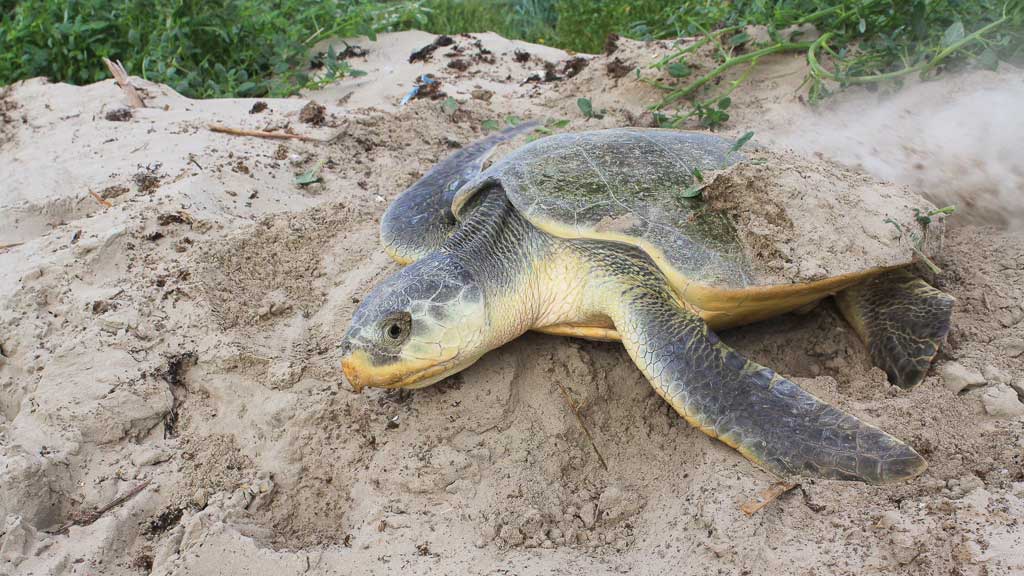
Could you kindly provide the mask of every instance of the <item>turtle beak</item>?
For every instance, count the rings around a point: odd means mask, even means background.
[[[355,392],[360,395],[364,387],[360,382],[356,368],[356,364],[353,360],[351,353],[352,349],[350,342],[346,339],[342,344],[341,348],[342,358],[341,364],[343,373]]]

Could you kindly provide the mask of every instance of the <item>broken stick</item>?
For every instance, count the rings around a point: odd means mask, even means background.
[[[319,142],[328,142],[331,141],[311,136],[299,134],[293,134],[256,130],[240,129],[232,128],[218,124],[212,124],[208,125],[210,131],[240,136],[247,136],[274,139],[290,139]]]
[[[75,525],[86,526],[95,522],[107,512],[120,505],[137,495],[151,483],[152,478],[140,483],[124,494],[112,500],[92,513],[79,518],[68,521],[51,534],[60,534],[65,532],[71,527]]]
[[[95,192],[89,188],[88,193],[98,202],[105,207],[111,207],[112,205],[111,203]]]
[[[761,492],[754,498],[744,503],[741,507],[741,511],[745,513],[747,516],[751,516],[775,500],[783,494],[791,490],[799,485],[798,483],[781,481],[773,484]]]
[[[571,399],[566,389],[559,380],[557,383],[571,410],[574,414],[580,427],[586,436],[590,443],[602,467],[607,471],[608,467],[603,457],[599,451],[593,438],[583,421],[578,408]]]
[[[129,104],[132,108],[144,108],[145,104],[135,87],[131,83],[127,73],[120,61],[112,61],[106,58],[102,58],[103,62],[114,77],[115,81],[125,94],[128,100]]]

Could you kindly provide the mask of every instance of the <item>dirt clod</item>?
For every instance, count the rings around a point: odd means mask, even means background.
[[[131,120],[133,116],[131,109],[126,107],[118,108],[109,111],[105,114],[104,118],[109,121],[124,122]]]
[[[427,61],[438,48],[452,45],[456,41],[446,34],[438,37],[432,42],[415,51],[409,56],[408,61],[411,63],[419,61]]]
[[[617,57],[606,64],[606,70],[609,76],[615,79],[624,77],[637,67],[634,64],[626,62]]]
[[[578,74],[589,65],[589,60],[582,56],[576,56],[562,63],[562,73],[568,78],[572,78]]]
[[[324,124],[325,120],[325,112],[326,108],[322,105],[312,100],[310,100],[300,111],[299,116],[299,120],[304,123],[310,124],[316,126],[320,126]]]

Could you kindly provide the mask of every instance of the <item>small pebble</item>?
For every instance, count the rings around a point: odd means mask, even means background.
[[[954,393],[958,393],[966,389],[976,388],[984,385],[986,381],[983,375],[979,372],[969,369],[958,363],[954,362],[948,362],[941,368],[941,374],[943,385],[949,390]]]
[[[1002,383],[1006,384],[1009,383],[1009,376],[1003,371],[993,366],[989,365],[983,369],[982,373],[986,381],[990,383]]]
[[[596,524],[597,516],[597,505],[593,502],[588,502],[583,505],[580,511],[580,517],[583,523],[586,528],[591,528]]]
[[[1017,357],[1024,354],[1024,338],[1011,337],[1002,339],[996,343],[1004,353],[1011,357]]]
[[[138,451],[132,455],[132,463],[136,466],[146,466],[161,463],[170,459],[172,455],[170,451],[163,448],[153,447],[147,447]]]
[[[525,540],[524,536],[517,528],[507,525],[502,527],[500,534],[500,538],[509,546],[518,546],[523,544]]]
[[[1019,399],[1016,390],[1004,384],[998,384],[985,391],[981,398],[982,403],[987,414],[994,417],[1011,418],[1024,415],[1024,406]]]
[[[890,510],[883,513],[880,517],[876,525],[877,528],[884,529],[889,529],[899,524],[901,519],[900,513],[894,510]]]

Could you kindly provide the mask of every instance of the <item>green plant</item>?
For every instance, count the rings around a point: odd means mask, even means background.
[[[693,199],[701,196],[704,185],[704,178],[702,172],[695,166],[691,171],[694,180],[690,186],[689,186],[680,193],[680,197],[687,199]]]
[[[337,80],[347,76],[356,77],[366,76],[366,71],[353,68],[348,62],[335,51],[333,44],[330,44],[320,63],[324,69],[324,73],[315,78],[308,81],[304,86],[310,88],[317,88],[325,86]],[[346,49],[349,48],[346,44]]]
[[[754,131],[749,131],[744,134],[738,139],[736,141],[730,149],[730,152],[738,152],[754,135]]]
[[[721,78],[739,66],[742,81],[762,56],[783,52],[806,52],[811,66],[809,81],[811,99],[823,98],[837,87],[864,83],[895,82],[912,73],[934,74],[946,68],[971,64],[992,69],[1002,61],[1019,61],[1024,55],[1024,0],[801,0],[588,0],[219,0],[212,2],[197,0],[0,0],[0,85],[39,75],[80,85],[109,77],[99,57],[119,58],[131,73],[166,84],[191,97],[290,95],[304,87],[315,87],[358,72],[331,46],[315,79],[306,73],[311,46],[324,39],[412,28],[450,34],[491,30],[505,36],[585,52],[601,52],[609,32],[639,39],[699,37],[651,66],[665,78],[644,78],[667,92],[657,110],[679,107],[684,101],[702,104],[662,115],[666,124],[676,125],[693,115],[715,122],[717,103],[742,82],[734,80],[717,89]],[[717,61],[713,70],[700,71],[687,59],[693,52],[711,48]],[[817,41],[784,35],[785,27],[811,23],[823,34]],[[754,24],[766,27],[770,40],[758,45],[744,27]]]
[[[442,103],[442,109],[445,114],[449,116],[453,115],[458,109],[458,104],[454,98],[449,95]]]
[[[193,97],[289,95],[311,82],[305,71],[311,46],[322,38],[372,33],[388,10],[380,4],[358,0],[279,0],[271,2],[256,0],[224,0],[210,3],[200,0],[26,0],[5,8],[0,17],[0,85],[41,74],[57,81],[85,84],[109,77],[99,58],[106,57],[121,60],[132,74],[168,84],[181,93]],[[327,71],[335,77],[350,72],[346,64],[335,60]]]
[[[918,209],[913,209],[914,217],[920,228],[920,233],[905,229],[897,222],[889,217],[883,221],[894,226],[899,234],[901,239],[906,238],[912,250],[931,271],[937,274],[943,271],[925,254],[923,250],[927,237],[929,226],[933,221],[934,216],[948,216],[955,212],[955,206],[946,206],[946,207],[925,212]]]
[[[603,118],[607,111],[605,109],[595,110],[593,107],[592,101],[588,98],[577,98],[577,105],[581,112],[586,118],[601,119]]]
[[[324,162],[322,160],[317,162],[318,163],[308,170],[296,176],[295,180],[295,184],[302,187],[318,182],[322,180],[320,173]]]
[[[741,1],[714,6],[685,1],[676,16],[665,21],[679,34],[694,34],[699,38],[649,66],[650,70],[664,70],[670,79],[641,78],[667,93],[653,108],[660,125],[677,126],[696,114],[709,127],[723,120],[716,104],[743,82],[763,56],[786,52],[806,52],[810,71],[807,79],[811,101],[820,100],[834,89],[856,84],[875,84],[896,80],[913,73],[932,75],[941,67],[962,66],[972,62],[987,68],[995,68],[1000,60],[1019,60],[1024,42],[1024,0],[982,0],[971,2],[944,0],[893,2],[878,0],[809,0]],[[710,70],[694,78],[687,57],[710,47],[718,63]],[[751,24],[764,25],[769,40],[755,45],[744,27]],[[742,65],[744,72],[717,95],[713,90],[725,74]],[[797,26],[813,24],[822,35],[815,41],[800,40]],[[669,116],[659,111],[678,106],[688,100],[690,108]]]

